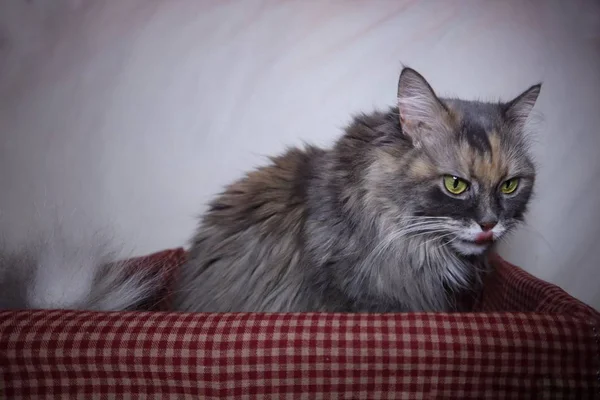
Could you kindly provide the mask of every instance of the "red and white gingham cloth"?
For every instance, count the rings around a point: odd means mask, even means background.
[[[457,399],[474,398],[573,399],[600,398],[600,375],[599,314],[560,290],[495,257],[496,272],[488,281],[474,313],[451,314],[433,313],[381,314],[201,314],[157,312],[133,313],[102,313],[67,311],[0,311],[0,393],[7,399],[65,398],[70,399],[125,399],[132,398],[181,399],[186,398],[281,399]],[[148,260],[172,260],[171,267],[183,261],[186,255],[181,249],[152,256]]]

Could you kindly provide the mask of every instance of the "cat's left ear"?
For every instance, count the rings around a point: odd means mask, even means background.
[[[518,128],[522,128],[525,124],[536,102],[541,90],[541,83],[533,85],[521,94],[511,101],[505,104],[504,109],[505,118],[507,119],[509,123]]]

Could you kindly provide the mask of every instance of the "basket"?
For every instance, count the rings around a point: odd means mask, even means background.
[[[0,311],[0,394],[7,399],[65,398],[70,399],[214,399],[461,399],[474,398],[573,399],[600,398],[600,314],[555,286],[540,280],[493,254],[491,261],[495,268],[471,313],[350,314],[334,313],[262,314],[256,313],[203,314],[166,312],[167,304],[158,304],[156,312],[114,312],[106,313],[62,310]],[[187,258],[184,249],[173,249],[134,260],[137,266],[160,265],[165,274],[166,289],[172,273]]]

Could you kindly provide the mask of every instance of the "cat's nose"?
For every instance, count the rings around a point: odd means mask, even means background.
[[[487,222],[479,223],[479,224],[483,231],[489,231],[491,230],[496,226],[497,222],[497,221],[493,221],[491,222]]]

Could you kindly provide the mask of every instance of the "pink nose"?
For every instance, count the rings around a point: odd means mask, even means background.
[[[483,231],[489,231],[493,229],[496,226],[497,222],[487,222],[485,223],[481,223],[479,224]]]

